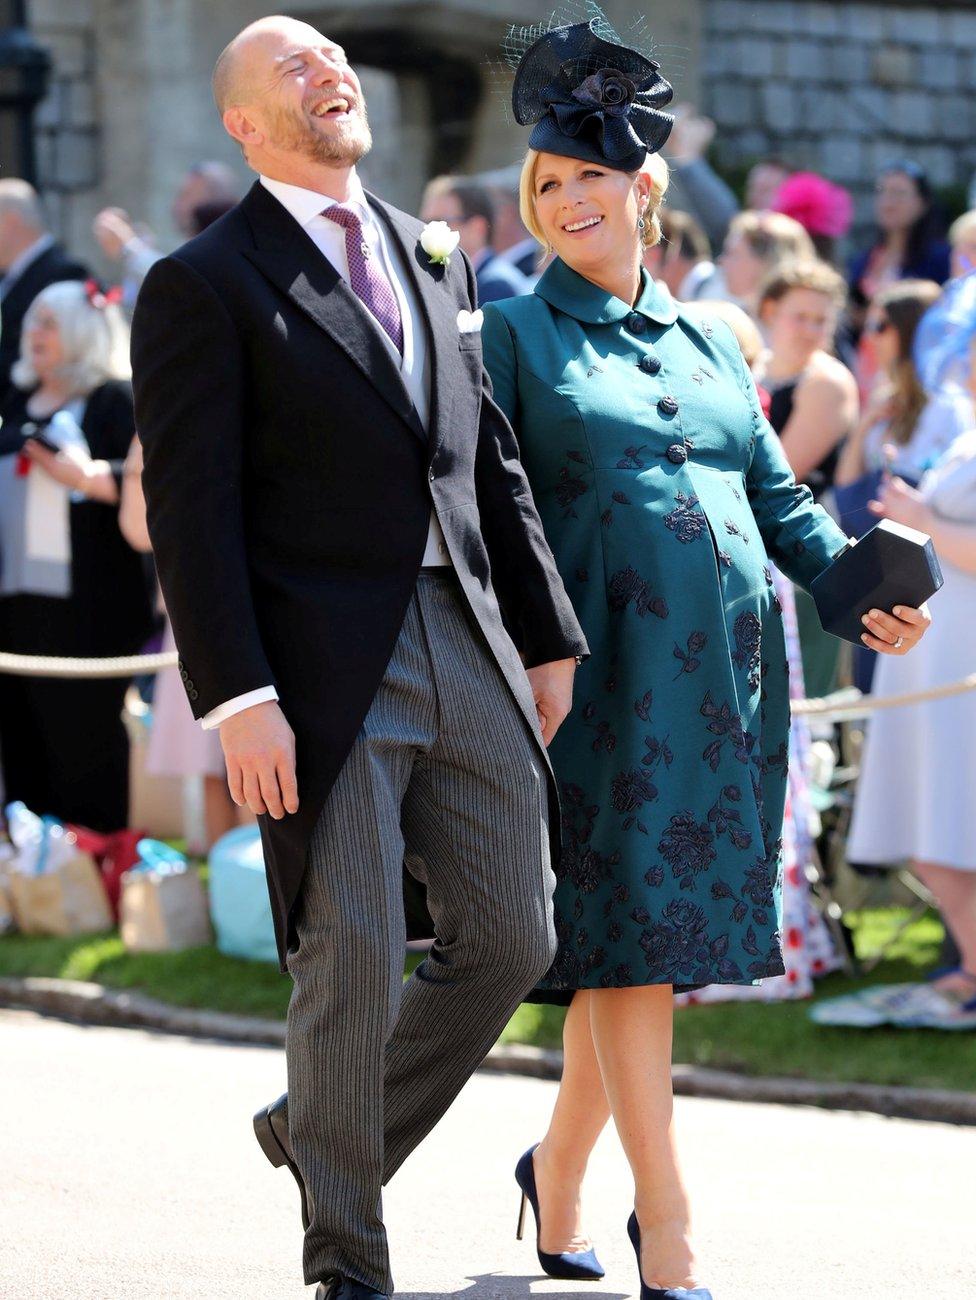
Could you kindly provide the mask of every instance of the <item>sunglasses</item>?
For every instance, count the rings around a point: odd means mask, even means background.
[[[869,323],[866,327],[866,332],[875,335],[879,335],[885,332],[892,327],[891,321],[886,318],[883,318]]]

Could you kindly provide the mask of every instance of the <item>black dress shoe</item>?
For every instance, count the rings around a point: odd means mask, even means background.
[[[352,1279],[336,1277],[326,1281],[320,1282],[315,1293],[315,1300],[391,1300],[388,1296]]]
[[[289,1168],[299,1186],[303,1227],[307,1232],[309,1225],[308,1195],[304,1180],[296,1164],[288,1130],[288,1097],[287,1092],[254,1115],[253,1124],[256,1137],[263,1151],[273,1166],[278,1167],[285,1165]]]

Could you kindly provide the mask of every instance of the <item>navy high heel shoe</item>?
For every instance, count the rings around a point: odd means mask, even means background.
[[[639,1224],[635,1213],[632,1213],[627,1225],[627,1231],[636,1254],[640,1281],[640,1300],[712,1300],[711,1292],[705,1288],[658,1288],[646,1286],[641,1269],[641,1244]]]
[[[518,1161],[515,1171],[516,1181],[522,1193],[517,1230],[517,1240],[523,1240],[527,1204],[531,1205],[535,1217],[537,1252],[540,1266],[549,1277],[561,1280],[598,1280],[604,1277],[604,1271],[597,1258],[593,1249],[585,1252],[568,1252],[561,1254],[549,1254],[542,1252],[538,1245],[540,1227],[538,1198],[534,1174],[533,1155],[536,1148],[532,1146]]]

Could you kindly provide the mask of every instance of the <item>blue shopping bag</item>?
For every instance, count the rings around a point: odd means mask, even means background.
[[[215,843],[209,855],[209,891],[211,916],[219,951],[228,955],[259,961],[277,962],[278,958],[259,827],[255,826],[238,827],[228,832]]]

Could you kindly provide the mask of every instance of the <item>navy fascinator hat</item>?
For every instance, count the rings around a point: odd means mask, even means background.
[[[657,152],[665,145],[675,119],[661,110],[673,99],[673,87],[660,75],[660,64],[632,48],[604,39],[593,30],[600,20],[555,27],[543,34],[525,50],[517,66],[512,92],[513,115],[520,125],[534,124],[528,142],[531,149],[593,162],[630,173],[639,169],[648,152]]]

